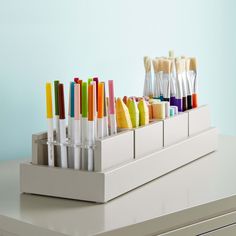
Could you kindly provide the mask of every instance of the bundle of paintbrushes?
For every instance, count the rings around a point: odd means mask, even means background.
[[[145,73],[144,96],[148,96],[150,98],[154,98],[159,99],[162,101],[169,101],[171,106],[177,106],[179,112],[198,107],[197,96],[197,71],[196,58],[189,58],[185,57],[175,58],[171,50],[168,58],[164,57],[158,57],[153,59],[152,61],[154,76],[153,86],[152,87],[151,72],[151,66],[149,57],[144,57]]]
[[[89,79],[88,82],[84,82],[76,78],[73,82],[70,83],[69,98],[68,121],[68,127],[66,127],[66,121],[64,97],[64,85],[58,81],[54,81],[55,107],[55,116],[53,120],[52,89],[51,83],[46,83],[46,101],[47,109],[48,131],[48,162],[49,166],[58,166],[64,168],[71,168],[92,171],[94,167],[93,164],[95,140],[103,138],[107,136],[116,134],[117,132],[115,104],[113,80],[108,81],[109,93],[108,99],[106,96],[105,82],[99,82],[97,78]],[[56,155],[54,155],[54,145],[56,145]],[[54,122],[55,124],[55,139],[54,136]],[[58,158],[55,160],[55,156]]]

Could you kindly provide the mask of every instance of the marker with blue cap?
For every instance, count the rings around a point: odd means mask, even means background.
[[[69,98],[69,103],[68,120],[68,139],[71,144],[75,143],[74,142],[74,84],[76,83],[72,82],[70,83]],[[73,147],[69,147],[68,150],[68,167],[70,168],[74,168],[74,152]]]

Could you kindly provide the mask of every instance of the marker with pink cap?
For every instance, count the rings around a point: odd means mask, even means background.
[[[81,111],[80,104],[80,84],[75,83],[74,86],[74,144],[77,145],[81,145],[81,120],[80,118],[81,114],[80,109]],[[74,169],[81,169],[81,149],[79,146],[75,146],[74,151]]]
[[[109,117],[110,131],[110,135],[116,134],[117,132],[116,114],[115,110],[115,106],[114,89],[113,80],[109,80],[108,82],[109,90]]]

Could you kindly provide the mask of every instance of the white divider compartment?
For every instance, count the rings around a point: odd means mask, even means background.
[[[209,107],[208,105],[204,105],[199,107],[198,108],[192,109],[188,111],[189,115],[189,136],[196,134],[205,130],[209,128],[211,124],[210,113]]]
[[[163,148],[163,122],[161,121],[154,121],[148,125],[144,126],[134,129],[134,142],[135,157],[136,159],[141,158],[149,154],[159,150]]]
[[[169,146],[186,139],[188,136],[188,112],[182,112],[184,113],[179,113],[179,114],[173,117],[168,118],[164,120],[163,119],[164,125],[164,147],[165,147]]]
[[[99,140],[97,140],[95,145],[94,160],[94,167],[95,171],[102,171],[106,169],[134,159],[134,131],[132,130],[127,130],[119,133],[115,135],[106,137],[106,138]]]

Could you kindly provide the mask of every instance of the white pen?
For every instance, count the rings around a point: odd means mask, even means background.
[[[75,84],[74,87],[74,145],[75,143],[74,152],[74,169],[81,169],[81,147],[75,145],[81,145],[81,125],[80,102],[80,84]]]
[[[64,97],[64,89],[63,84],[59,84],[58,87],[59,112],[59,117],[60,133],[60,137],[61,161],[61,166],[62,168],[66,168],[68,167],[67,156],[67,148],[65,144],[66,142],[66,127],[65,114]]]
[[[53,138],[54,134],[53,127],[53,117],[52,100],[52,94],[51,83],[46,83],[46,101],[47,117],[48,129],[47,133],[48,149],[48,164],[50,167],[54,166],[54,151]]]

